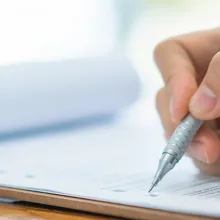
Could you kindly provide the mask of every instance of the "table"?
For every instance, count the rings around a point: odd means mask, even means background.
[[[121,218],[112,218],[99,215],[94,215],[82,212],[75,211],[46,206],[42,206],[28,203],[20,202],[8,203],[0,202],[0,220],[50,220],[54,219],[65,220],[108,220],[117,219],[119,220]]]

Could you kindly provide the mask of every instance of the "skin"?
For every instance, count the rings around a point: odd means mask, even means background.
[[[211,175],[220,175],[220,52],[220,28],[207,30],[174,37],[166,40],[158,44],[154,52],[155,61],[160,71],[165,83],[164,87],[157,93],[156,104],[165,132],[165,136],[169,138],[180,121],[189,111],[193,116],[199,119],[205,120],[204,124],[189,147],[187,153],[193,160],[200,170]]]

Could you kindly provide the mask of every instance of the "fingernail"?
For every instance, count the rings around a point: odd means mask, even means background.
[[[174,107],[173,100],[171,97],[170,102],[170,117],[173,122],[174,122]]]
[[[203,86],[199,88],[199,90],[195,93],[190,102],[190,110],[195,114],[204,114],[209,112],[214,109],[214,108],[217,103],[217,97],[214,92],[205,85],[203,85]]]
[[[209,162],[205,148],[202,142],[200,141],[193,141],[190,145],[187,150],[190,156],[196,159],[205,163],[209,163]]]

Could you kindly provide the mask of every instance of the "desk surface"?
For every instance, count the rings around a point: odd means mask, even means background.
[[[117,219],[115,218],[111,218],[102,216],[87,214],[88,213],[70,211],[66,210],[53,208],[44,206],[37,206],[31,205],[27,203],[1,203],[0,201],[0,220],[15,220],[19,219],[26,220],[47,220],[51,219],[70,220],[108,220]]]

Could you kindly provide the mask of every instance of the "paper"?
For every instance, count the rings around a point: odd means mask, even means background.
[[[145,123],[140,123],[139,120],[128,113],[124,118],[102,125],[85,129],[81,131],[70,131],[16,141],[2,143],[0,146],[0,185],[39,191],[68,195],[83,198],[90,198],[97,200],[106,201],[142,207],[173,211],[178,212],[216,216],[220,217],[220,211],[219,207],[220,197],[220,179],[199,174],[188,158],[183,158],[173,171],[169,173],[153,192],[151,195],[148,192],[162,149],[165,144],[163,137],[163,132],[156,115],[153,113],[145,118],[143,113],[142,118]],[[148,105],[148,112],[152,112]],[[142,111],[146,111],[145,107]]]
[[[99,121],[107,118],[120,112],[135,102],[139,95],[140,85],[139,78],[131,63],[125,55],[120,53],[114,53],[96,57],[81,58],[69,60],[33,63],[24,63],[4,66],[0,66],[0,83],[1,81],[0,94],[1,111],[0,118],[0,138],[12,133],[27,131],[39,130],[46,127],[65,125],[77,125]]]

